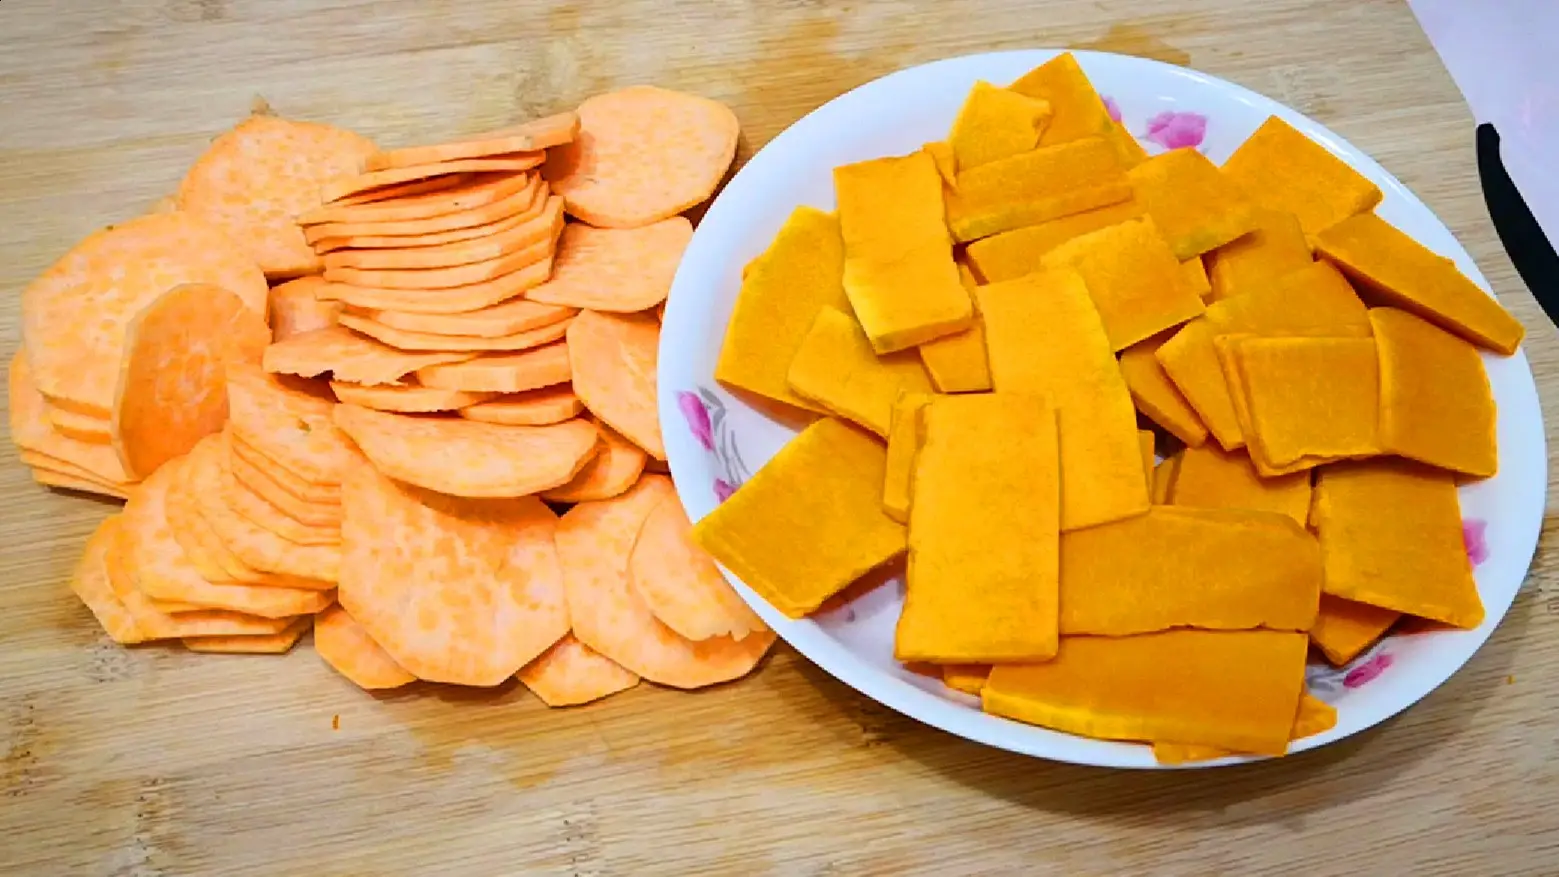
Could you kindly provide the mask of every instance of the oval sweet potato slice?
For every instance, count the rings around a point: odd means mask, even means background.
[[[527,300],[602,311],[635,312],[655,307],[666,299],[683,253],[692,237],[692,226],[685,217],[676,216],[633,229],[600,229],[574,222],[564,228],[559,242],[551,280],[527,292]]]
[[[518,249],[493,258],[440,268],[387,268],[367,269],[327,265],[323,275],[326,281],[364,287],[436,291],[492,280],[545,260],[551,257],[563,225],[560,209],[554,215],[541,217],[549,222],[539,228],[540,235],[530,237],[538,230],[527,227],[525,234],[531,241]]]
[[[349,236],[322,236],[335,229],[324,229],[310,238],[315,250],[323,256],[341,250],[374,250],[434,247],[482,238],[503,233],[535,219],[545,199],[536,201],[535,207],[502,219],[479,225],[419,235],[385,234],[360,234]]]
[[[208,222],[236,242],[269,277],[297,276],[319,270],[319,262],[295,221],[296,215],[321,204],[321,184],[357,172],[362,162],[377,151],[374,142],[353,132],[326,125],[255,114],[216,138],[186,174],[176,195],[180,208]]]
[[[572,479],[562,486],[543,492],[542,498],[553,502],[570,503],[606,499],[623,493],[637,481],[645,466],[647,455],[635,445],[604,425],[596,423],[603,440],[602,450]]]
[[[368,387],[332,381],[331,388],[341,402],[381,411],[401,413],[429,413],[455,410],[485,401],[497,395],[492,393],[476,393],[412,385]]]
[[[320,186],[320,197],[327,205],[345,197],[391,185],[460,173],[521,172],[539,166],[546,157],[540,153],[522,153],[474,159],[465,159],[414,166],[373,171],[331,179]]]
[[[50,457],[79,468],[81,473],[109,484],[124,485],[133,480],[110,444],[88,443],[67,437],[54,430],[48,419],[47,402],[35,387],[24,349],[18,349],[11,359],[8,372],[9,424],[12,441],[21,449]]]
[[[539,215],[490,235],[442,244],[419,243],[403,248],[346,248],[324,254],[323,262],[327,273],[341,268],[407,270],[446,268],[493,260],[533,248],[539,241],[556,239],[554,232],[562,221],[562,198],[555,196],[549,199]]]
[[[766,630],[761,620],[733,589],[708,554],[691,540],[692,525],[679,499],[673,493],[661,499],[647,517],[634,543],[628,569],[630,582],[634,590],[659,620],[687,639],[700,640],[727,635],[739,641],[753,632]]]
[[[571,375],[570,359],[565,341],[559,341],[533,349],[512,353],[490,353],[459,363],[426,367],[418,370],[417,378],[423,385],[480,392],[517,393],[568,382]]]
[[[46,415],[53,429],[68,438],[91,444],[112,444],[111,425],[109,419],[49,405],[45,402]]]
[[[524,123],[444,143],[384,151],[368,157],[364,167],[370,171],[427,164],[431,163],[514,153],[535,152],[570,142],[578,135],[579,119],[576,113],[566,112],[532,120]]]
[[[533,494],[567,483],[599,451],[600,437],[594,425],[580,419],[543,427],[500,426],[459,419],[398,415],[345,404],[336,407],[336,423],[380,471],[401,481],[454,496],[471,497],[513,497]]]
[[[504,336],[491,337],[439,335],[406,330],[384,325],[367,318],[344,312],[340,319],[341,324],[398,349],[412,351],[515,351],[531,349],[564,338],[570,320],[565,320]]]
[[[174,288],[147,305],[128,327],[110,423],[113,446],[130,474],[143,478],[168,460],[188,453],[197,441],[221,429],[228,418],[226,362],[233,357],[245,362],[257,361],[272,337],[262,315],[251,311],[232,292],[207,284],[186,284]]]
[[[679,688],[697,688],[738,678],[751,671],[775,640],[772,631],[755,631],[739,641],[725,635],[698,641],[687,640],[658,620],[628,582],[628,566],[635,538],[654,505],[673,491],[669,477],[646,475],[628,492],[604,501],[581,503],[568,510],[559,523],[556,535],[558,555],[563,566],[574,633],[580,641],[634,673],[653,682]]]
[[[583,310],[574,320],[566,333],[573,390],[593,415],[625,436],[656,459],[664,460],[666,456],[659,423],[656,400],[657,362],[660,326],[653,318],[642,314],[614,314]]]
[[[229,463],[237,466],[241,477],[253,476],[257,479],[262,476],[271,480],[280,489],[303,501],[325,505],[340,505],[340,483],[317,482],[293,472],[263,451],[248,442],[238,433],[230,429],[229,441],[230,447]]]
[[[487,175],[468,173],[445,174],[431,178],[381,186],[331,201],[330,208],[338,208],[412,198],[418,196],[446,191],[470,185]],[[312,208],[299,216],[307,215],[317,208]]]
[[[418,237],[450,233],[476,228],[488,228],[502,222],[525,221],[538,215],[545,205],[548,189],[545,183],[535,174],[493,176],[470,186],[418,197],[347,208],[328,207],[316,215],[329,216],[326,220],[304,226],[305,239],[319,251],[324,251],[323,242],[362,237]]]
[[[321,297],[355,307],[391,309],[417,313],[452,314],[477,310],[511,300],[548,279],[552,269],[552,260],[548,258],[497,279],[469,285],[438,290],[413,290],[359,287],[346,284],[329,284],[320,292]]]
[[[638,227],[673,216],[707,199],[718,186],[734,158],[740,125],[728,106],[701,97],[649,86],[635,86],[590,98],[579,106],[580,134],[575,140],[551,151],[543,172],[556,192],[565,196],[570,214],[597,227]]]
[[[223,498],[228,507],[251,522],[294,543],[307,546],[324,545],[339,545],[340,539],[339,525],[318,526],[306,524],[292,517],[236,480],[229,465],[221,467]]]
[[[464,313],[436,314],[408,312],[389,309],[349,309],[350,313],[394,328],[428,334],[471,337],[501,337],[561,322],[575,315],[578,309],[542,304],[521,298]]]
[[[514,394],[505,394],[486,402],[464,408],[458,412],[462,417],[483,422],[511,425],[544,425],[561,422],[577,416],[584,410],[582,404],[569,386],[561,385],[536,389]]]
[[[453,497],[395,482],[369,465],[354,468],[344,484],[343,557],[340,603],[395,662],[421,680],[490,687],[502,683],[568,632],[569,614],[553,536],[558,521],[552,511],[536,498],[476,499]]]
[[[312,615],[294,618],[284,629],[274,634],[252,635],[229,635],[182,637],[181,642],[187,650],[199,653],[230,654],[283,654],[291,650],[311,624]]]
[[[173,287],[186,283],[209,283],[231,291],[255,314],[265,314],[268,291],[264,276],[255,262],[224,234],[186,212],[145,215],[90,235],[30,284],[23,293],[23,340],[37,390],[57,404],[105,418],[111,414],[129,324],[147,305]]]
[[[280,340],[309,331],[335,325],[344,306],[338,302],[318,299],[317,292],[326,284],[322,277],[311,275],[286,282],[272,288],[270,292],[270,323],[274,340]]]
[[[392,689],[415,681],[416,677],[399,665],[342,606],[336,604],[315,615],[313,619],[313,639],[315,651],[327,665],[364,690]]]
[[[274,474],[249,462],[243,455],[240,441],[230,435],[229,470],[237,482],[300,522],[317,527],[339,527],[341,512],[339,502],[339,486],[335,486],[335,498],[322,501],[311,500],[298,495],[281,483]]]
[[[323,484],[340,484],[344,468],[356,461],[351,446],[344,435],[334,428],[331,417],[334,402],[324,387],[296,381],[288,382],[266,373],[252,364],[230,362],[227,371],[232,433],[248,445],[275,460],[285,469],[308,481]]]
[[[394,384],[406,375],[426,366],[460,362],[473,358],[474,352],[405,352],[381,343],[339,325],[300,334],[272,344],[264,351],[264,371],[310,377],[329,373],[337,380],[365,385]]]
[[[129,487],[101,481],[88,475],[29,464],[29,472],[35,482],[42,486],[56,488],[109,497],[122,500],[128,499]]]
[[[147,637],[136,624],[134,618],[121,600],[115,594],[109,582],[107,563],[108,550],[121,522],[121,515],[115,514],[103,520],[87,540],[83,553],[72,574],[70,588],[94,616],[106,634],[114,641],[121,644],[132,644],[144,641]]]
[[[569,633],[516,674],[520,682],[550,708],[581,705],[633,687],[641,681],[638,676],[585,645]]]

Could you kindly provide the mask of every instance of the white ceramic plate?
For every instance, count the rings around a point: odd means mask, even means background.
[[[698,521],[792,437],[795,425],[773,421],[715,383],[713,374],[724,330],[739,289],[742,266],[765,249],[792,209],[802,204],[833,210],[831,170],[845,163],[908,152],[945,137],[957,110],[977,78],[1005,84],[1055,55],[1052,49],[969,55],[902,70],[846,93],[804,117],[763,148],[728,185],[702,220],[676,276],[664,322],[659,361],[660,416],[676,488],[691,518]],[[1478,629],[1395,636],[1375,646],[1346,668],[1309,667],[1309,691],[1338,707],[1335,729],[1297,742],[1291,752],[1312,749],[1361,731],[1407,708],[1443,682],[1474,654],[1506,613],[1524,577],[1537,542],[1546,491],[1546,451],[1538,398],[1524,352],[1509,358],[1484,356],[1498,406],[1499,476],[1460,489],[1465,531],[1487,617]],[[1078,51],[1081,65],[1126,126],[1152,151],[1194,144],[1220,164],[1268,115],[1279,115],[1374,181],[1386,194],[1378,212],[1489,288],[1471,258],[1429,208],[1368,156],[1306,116],[1243,87],[1194,71],[1134,57]],[[1148,746],[1081,738],[983,714],[976,700],[902,668],[892,657],[893,632],[902,599],[902,582],[890,583],[837,610],[801,621],[787,619],[731,576],[738,591],[787,642],[838,679],[893,709],[959,736],[1028,755],[1098,766],[1156,767]]]

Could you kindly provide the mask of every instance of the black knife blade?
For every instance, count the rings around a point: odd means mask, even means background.
[[[1500,137],[1492,123],[1480,123],[1476,132],[1476,149],[1478,169],[1486,207],[1503,245],[1522,279],[1551,321],[1559,327],[1559,257],[1506,170],[1500,155]]]

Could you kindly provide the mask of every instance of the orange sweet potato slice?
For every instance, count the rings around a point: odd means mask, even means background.
[[[223,499],[230,508],[251,522],[294,543],[307,546],[322,545],[340,545],[339,524],[320,526],[306,524],[294,518],[236,480],[231,472],[230,466],[223,466],[221,472]]]
[[[240,584],[322,591],[332,590],[333,583],[259,571],[245,563],[229,550],[200,513],[199,506],[189,487],[188,473],[192,467],[181,460],[174,463],[178,470],[166,494],[165,511],[174,538],[184,550],[186,556],[201,577],[214,584]],[[335,523],[339,527],[339,513]]]
[[[657,619],[688,640],[700,641],[719,636],[729,636],[739,641],[756,631],[766,631],[764,624],[730,585],[707,552],[694,543],[691,535],[692,525],[679,499],[673,494],[662,497],[648,515],[635,540],[627,567],[630,585]]]
[[[643,451],[608,427],[597,423],[603,442],[601,449],[569,482],[541,493],[542,498],[550,501],[566,503],[605,499],[622,493],[634,484],[643,471],[647,456]]]
[[[317,297],[318,291],[326,282],[318,275],[297,278],[274,287],[270,290],[269,320],[275,341],[280,340],[309,331],[334,325],[343,308],[342,303],[322,300]]]
[[[386,413],[351,405],[339,405],[334,413],[337,424],[379,470],[401,481],[454,496],[473,497],[515,497],[537,493],[567,483],[598,453],[601,443],[597,427],[582,418],[542,427],[504,426],[453,418],[419,417]]]
[[[554,536],[558,521],[554,513],[535,497],[472,500],[444,495],[397,483],[370,466],[355,467],[344,484],[342,605],[395,662],[421,680],[479,686],[499,685],[563,637],[569,630],[569,612]]]
[[[385,234],[372,224],[359,224],[354,230],[361,233],[341,236],[330,236],[341,230],[337,227],[313,227],[307,237],[317,252],[323,255],[342,250],[374,250],[436,247],[479,239],[501,234],[536,219],[546,203],[546,197],[537,197],[512,215],[482,224],[423,234]],[[442,224],[471,219],[457,214],[446,217],[434,217]]]
[[[230,435],[228,467],[235,480],[247,490],[259,496],[292,518],[313,527],[339,527],[341,514],[339,503],[339,487],[336,500],[316,501],[298,496],[278,481],[276,476],[250,463],[239,449],[241,442]]]
[[[297,276],[318,270],[319,260],[307,244],[293,217],[320,204],[322,183],[357,171],[364,159],[376,152],[375,143],[358,134],[328,125],[294,121],[266,115],[254,115],[215,139],[190,169],[178,187],[179,208],[211,224],[244,249],[268,276]]]
[[[513,353],[490,353],[456,363],[435,365],[418,369],[415,376],[423,386],[479,392],[517,393],[568,382],[571,378],[572,368],[567,341],[558,341],[544,346]]]
[[[108,551],[123,517],[115,514],[102,521],[87,541],[83,554],[74,570],[70,584],[71,590],[91,612],[107,635],[117,643],[132,644],[144,641],[147,637],[136,624],[134,618],[113,591],[109,581],[107,565]]]
[[[301,616],[292,620],[290,624],[277,633],[258,635],[230,635],[182,637],[181,642],[187,650],[199,653],[238,654],[283,654],[291,650],[311,624],[311,616]]]
[[[692,224],[684,217],[675,216],[634,229],[598,229],[582,224],[570,224],[562,231],[551,280],[529,291],[526,297],[533,301],[603,311],[627,312],[640,311],[654,307],[666,299],[679,263],[692,235]]]
[[[320,197],[327,204],[351,195],[391,185],[459,173],[520,172],[539,166],[546,156],[538,151],[472,159],[465,159],[367,172],[348,176],[340,176],[326,182],[320,187]]]
[[[568,213],[596,227],[634,228],[673,216],[707,199],[714,192],[734,158],[740,125],[730,109],[714,100],[649,86],[634,86],[590,98],[578,108],[580,127],[578,138],[551,151],[543,171],[555,191],[567,198]]]
[[[343,607],[336,603],[313,617],[313,638],[315,651],[327,665],[364,690],[379,690],[395,688],[415,681],[416,677],[401,667]]]
[[[574,316],[578,309],[544,304],[521,298],[467,312],[444,314],[408,312],[391,309],[351,309],[352,313],[393,328],[436,335],[475,337],[500,337],[557,323]]]
[[[365,386],[332,381],[331,388],[341,402],[381,411],[404,413],[426,413],[457,410],[492,398],[498,394],[469,392],[411,385],[389,386]]]
[[[371,270],[379,269],[408,270],[447,268],[498,259],[518,252],[532,250],[538,242],[555,238],[554,230],[562,220],[562,197],[550,197],[538,215],[490,235],[440,244],[421,243],[405,248],[346,248],[327,253],[322,259],[327,275],[340,268]]]
[[[332,399],[316,387],[299,382],[287,382],[265,373],[250,363],[230,363],[227,369],[232,433],[251,447],[274,459],[282,467],[308,481],[325,484],[340,484],[343,469],[355,461],[350,444],[342,434],[331,426]]]
[[[515,251],[493,258],[449,267],[414,269],[363,269],[347,267],[326,267],[324,275],[326,281],[364,287],[432,291],[468,285],[498,278],[542,261],[552,255],[557,236],[562,230],[561,211],[557,221],[545,230],[543,236]]]
[[[227,290],[206,284],[187,284],[174,288],[145,307],[128,326],[110,423],[114,447],[130,474],[143,478],[168,460],[188,453],[198,440],[220,429],[228,417],[225,362],[231,357],[256,362],[271,338],[263,316],[246,308],[241,300]]]
[[[462,417],[483,422],[512,425],[544,425],[561,422],[576,416],[584,410],[583,405],[573,392],[571,386],[561,385],[532,390],[521,393],[500,395],[492,400],[463,408],[458,412]]]
[[[582,705],[634,687],[640,681],[640,677],[582,643],[570,633],[516,674],[521,683],[549,707],[560,707]]]
[[[281,631],[292,622],[291,618],[268,618],[224,610],[201,610],[171,614],[160,609],[136,586],[135,572],[126,559],[124,532],[122,526],[110,546],[106,564],[111,588],[147,639],[171,639],[185,636],[264,635]]]
[[[46,416],[53,429],[68,438],[91,444],[110,444],[112,440],[111,433],[111,424],[108,419],[50,405],[45,402]]]
[[[43,467],[33,466],[29,471],[35,482],[43,486],[64,489],[110,497],[123,500],[129,497],[129,487],[125,485],[117,485],[104,482],[90,476]]]
[[[464,173],[452,174],[378,187],[338,199],[330,204],[330,208],[336,208],[412,198],[417,196],[445,191],[470,185],[473,181],[489,175]],[[509,173],[493,175],[507,177]]]
[[[660,430],[656,401],[657,360],[660,326],[653,318],[640,314],[613,314],[584,310],[575,318],[566,335],[574,391],[591,413],[635,443],[656,459],[666,459],[666,453]]]
[[[438,335],[386,326],[368,318],[346,313],[339,318],[341,324],[397,349],[411,351],[516,351],[534,348],[564,338],[570,320],[565,320],[507,335],[494,337]]]
[[[340,496],[339,483],[316,482],[293,472],[261,450],[252,445],[238,433],[230,430],[230,465],[236,466],[239,477],[263,495],[271,496],[264,488],[254,488],[251,479],[257,480],[261,477],[268,479],[275,485],[275,489],[285,492],[300,500],[311,503],[339,506]]]
[[[25,348],[17,351],[12,357],[8,371],[9,423],[12,441],[23,451],[45,455],[79,468],[81,473],[110,484],[124,484],[132,480],[111,445],[84,442],[66,437],[53,429],[48,419],[46,402],[33,383]]]
[[[30,284],[22,294],[23,340],[36,388],[56,404],[107,418],[111,412],[129,322],[148,304],[173,287],[185,283],[209,283],[230,290],[255,314],[265,314],[268,290],[263,273],[243,251],[222,232],[184,212],[145,215],[90,235]]]
[[[488,226],[518,216],[529,218],[537,214],[545,203],[546,185],[534,174],[496,176],[473,185],[406,199],[400,199],[365,205],[342,207],[330,206],[299,218],[305,226],[305,238],[319,250],[323,241],[367,237],[432,235],[463,229]]]
[[[564,112],[508,127],[445,143],[384,151],[369,156],[363,166],[370,171],[513,153],[533,152],[559,146],[574,140],[579,130],[579,116],[572,112]]]
[[[725,635],[694,642],[686,639],[658,620],[629,583],[628,566],[636,536],[655,504],[672,493],[671,479],[657,475],[646,475],[628,492],[607,500],[576,504],[560,521],[555,538],[567,588],[575,636],[586,645],[638,675],[662,685],[690,689],[732,680],[751,671],[775,640],[772,631],[758,630],[739,641]]]
[[[552,260],[548,257],[497,279],[434,291],[359,287],[346,284],[329,284],[319,293],[320,297],[360,308],[392,309],[417,313],[448,314],[464,313],[490,307],[509,300],[546,281],[551,274]]]
[[[474,352],[408,352],[399,350],[357,333],[343,326],[337,325],[304,333],[272,344],[264,352],[264,371],[312,378],[330,372],[336,380],[367,385],[394,384],[406,375],[426,366],[462,362],[475,356]]]

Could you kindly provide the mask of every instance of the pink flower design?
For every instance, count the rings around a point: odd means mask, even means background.
[[[713,450],[714,446],[711,423],[708,411],[704,403],[696,393],[682,391],[677,393],[677,403],[691,433],[706,450]]]
[[[722,503],[728,499],[735,492],[736,488],[725,480],[716,477],[713,483],[713,489],[718,501]]]
[[[1489,558],[1490,554],[1486,539],[1487,521],[1480,519],[1468,519],[1463,521],[1462,530],[1464,543],[1469,560],[1473,566],[1481,565]]]
[[[1111,96],[1104,96],[1103,101],[1107,112],[1111,120],[1116,123],[1120,123],[1122,119],[1122,113],[1119,105]]]
[[[1205,136],[1208,119],[1202,114],[1191,112],[1164,111],[1149,119],[1146,137],[1167,149],[1174,149],[1200,146]]]
[[[1380,651],[1362,663],[1348,671],[1343,680],[1344,687],[1352,689],[1361,687],[1379,676],[1393,664],[1393,658],[1388,652]]]

